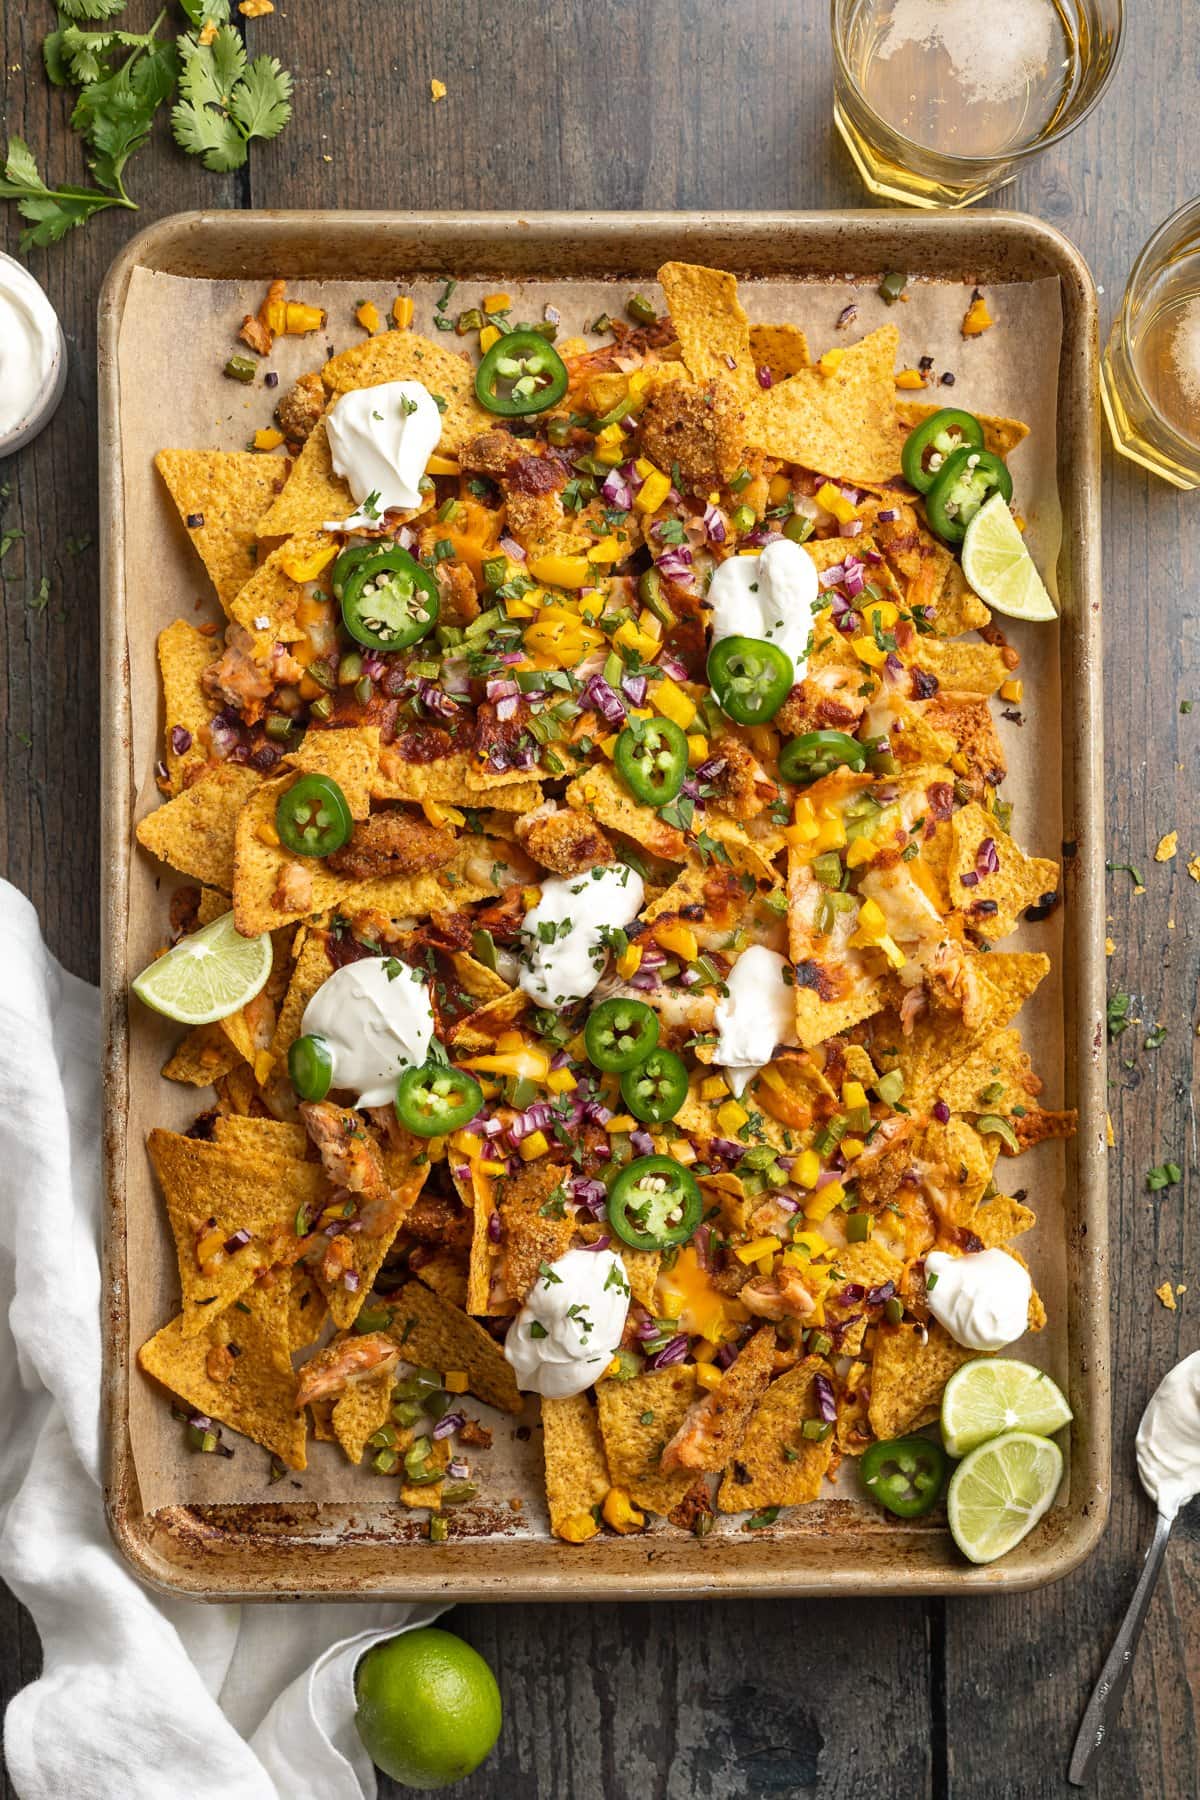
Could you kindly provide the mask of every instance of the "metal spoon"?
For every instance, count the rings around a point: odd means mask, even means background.
[[[1111,1728],[1115,1725],[1132,1669],[1133,1659],[1178,1510],[1200,1490],[1200,1352],[1195,1352],[1169,1372],[1153,1395],[1143,1415],[1137,1436],[1139,1477],[1157,1509],[1155,1533],[1129,1606],[1081,1722],[1068,1772],[1068,1782],[1078,1787],[1087,1783]]]

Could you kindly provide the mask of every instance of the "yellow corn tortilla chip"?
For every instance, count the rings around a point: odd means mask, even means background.
[[[752,836],[746,826],[732,819],[711,815],[705,819],[704,830],[728,853],[731,865],[738,874],[747,874],[767,890],[776,885],[779,878],[774,863],[785,843],[781,828]],[[703,867],[710,868],[713,853],[710,849],[704,857],[696,850]]]
[[[657,1251],[639,1251],[623,1245],[617,1247],[625,1269],[633,1301],[643,1306],[651,1313],[655,1312],[655,1292],[662,1254]]]
[[[310,1402],[308,1410],[311,1416],[313,1435],[316,1440],[322,1442],[336,1442],[332,1426],[332,1413],[335,1402],[332,1397],[326,1396]]]
[[[325,1303],[306,1265],[298,1262],[290,1271],[288,1330],[288,1344],[292,1352],[309,1347],[319,1336],[327,1315]]]
[[[688,842],[683,832],[664,822],[654,810],[635,801],[610,766],[595,765],[567,787],[565,796],[568,804],[586,812],[601,824],[630,838],[651,854],[671,862],[682,862],[687,856]]]
[[[284,1373],[273,1354],[280,1339],[280,1319],[286,1320],[286,1284],[281,1282],[272,1290],[255,1289],[239,1307],[214,1320],[198,1335],[188,1335],[185,1318],[179,1316],[143,1345],[137,1356],[140,1366],[199,1413],[209,1416],[263,1445],[293,1470],[306,1468],[306,1419],[295,1411],[295,1377],[289,1366]],[[224,1378],[213,1379],[212,1368]]]
[[[737,279],[729,273],[697,265],[669,261],[657,271],[688,373],[698,382],[718,381],[744,387],[755,380],[748,319],[739,301]]]
[[[256,523],[275,498],[284,473],[282,462],[257,453],[183,450],[162,450],[154,459],[186,528],[189,539],[202,560],[225,610],[252,576],[256,566]],[[203,518],[203,525],[188,525],[193,518]]]
[[[868,1419],[868,1410],[870,1394],[867,1362],[855,1361],[847,1371],[841,1390],[837,1396],[837,1418],[834,1434],[835,1447],[842,1455],[859,1456],[869,1447],[872,1437]]]
[[[279,1010],[269,1052],[277,1068],[282,1068],[293,1043],[301,1034],[301,1023],[305,1009],[317,990],[333,972],[323,932],[309,931],[293,965],[288,988]]]
[[[194,1028],[180,1043],[162,1068],[162,1075],[170,1080],[199,1087],[211,1086],[220,1077],[228,1074],[243,1059],[221,1028],[220,1022]]]
[[[868,1415],[872,1431],[878,1440],[889,1440],[916,1429],[937,1417],[944,1385],[959,1366],[979,1354],[957,1344],[939,1323],[931,1321],[926,1336],[918,1325],[877,1326],[870,1381],[871,1391]]]
[[[179,793],[184,785],[187,771],[206,762],[208,756],[201,736],[211,721],[215,708],[203,691],[200,681],[201,674],[216,659],[220,648],[212,636],[179,619],[158,635],[157,651],[163,690],[165,735],[164,758],[168,772],[169,790],[172,795]],[[190,734],[191,741],[186,750],[176,751],[172,740],[178,727]]]
[[[494,1177],[480,1170],[477,1163],[471,1166],[469,1200],[472,1210],[472,1241],[469,1260],[465,1311],[485,1317],[491,1312],[491,1293],[495,1268],[499,1258],[499,1245],[492,1242],[488,1232],[489,1221],[495,1208],[495,1194]],[[468,1196],[460,1185],[460,1193],[466,1201]]]
[[[668,1472],[680,1467],[712,1473],[720,1470],[738,1455],[753,1413],[766,1388],[773,1365],[776,1337],[773,1326],[765,1325],[757,1329],[722,1376],[717,1388],[707,1391],[698,1405],[703,1425],[692,1442],[677,1446],[668,1441],[661,1461]]]
[[[490,806],[505,811],[524,812],[541,803],[541,788],[526,775],[509,771],[497,772],[481,768],[470,752],[458,751],[429,763],[406,763],[393,753],[386,754],[373,779],[372,798],[379,800],[427,801],[477,808],[485,798]]]
[[[175,797],[156,808],[138,823],[136,836],[143,847],[171,867],[214,888],[232,891],[234,876],[234,850],[237,821],[242,808],[261,785],[261,777],[245,766],[221,763]]]
[[[599,1422],[612,1484],[626,1491],[635,1505],[665,1515],[677,1504],[696,1479],[695,1472],[684,1468],[665,1475],[660,1470],[662,1450],[682,1423],[689,1408],[701,1394],[692,1364],[639,1374],[628,1381],[601,1380],[596,1388]]]
[[[292,465],[283,487],[257,521],[257,535],[264,538],[320,531],[325,524],[344,521],[357,510],[349,485],[334,472],[326,420],[323,416],[317,422]],[[403,517],[416,516],[407,512]]]
[[[523,1165],[518,1174],[504,1183],[499,1202],[502,1236],[502,1265],[505,1289],[519,1307],[537,1280],[541,1265],[555,1263],[571,1245],[576,1229],[573,1217],[544,1216],[542,1210],[561,1185],[568,1171],[555,1164],[539,1159]]]
[[[430,1253],[418,1266],[410,1259],[409,1267],[414,1274],[445,1301],[461,1310],[467,1310],[468,1288],[468,1272],[460,1257],[449,1251],[439,1250]]]
[[[566,1398],[543,1398],[541,1409],[546,1492],[552,1533],[560,1537],[568,1522],[602,1504],[610,1485],[597,1411],[584,1393]]]
[[[894,370],[899,337],[896,327],[885,325],[845,350],[832,374],[822,373],[819,365],[803,370],[765,391],[759,390],[746,404],[746,442],[791,463],[848,481],[880,482],[896,472],[899,454],[896,448]]]
[[[369,1437],[390,1420],[392,1390],[396,1379],[394,1368],[384,1367],[355,1382],[351,1382],[337,1398],[332,1409],[331,1422],[334,1435],[349,1460],[356,1465],[361,1461]]]
[[[751,358],[756,372],[761,367],[767,367],[776,381],[782,380],[810,366],[811,360],[805,333],[794,324],[750,324],[749,339]]]
[[[490,969],[466,952],[453,952],[449,958],[457,980],[464,992],[482,1005],[507,996],[513,991],[509,984],[495,971]]]
[[[879,1012],[887,1002],[888,986],[884,981],[869,980],[841,998],[826,1001],[812,988],[797,986],[795,994],[797,1044],[803,1048],[816,1046]]]
[[[414,332],[388,331],[358,344],[325,362],[322,379],[334,395],[387,382],[416,379],[445,404],[438,448],[443,455],[452,455],[478,434],[495,426],[495,418],[478,404],[474,391],[475,370],[466,358]]]
[[[1029,427],[1020,421],[977,412],[976,416],[983,429],[985,449],[1004,460],[1029,433]],[[898,396],[896,407],[899,425],[902,429],[902,440],[934,413],[941,409],[937,404],[919,402]]]
[[[294,1230],[294,1217],[303,1203],[316,1210],[329,1190],[322,1167],[241,1143],[202,1142],[159,1129],[151,1131],[147,1146],[161,1185],[178,1255],[185,1336],[197,1335],[250,1287],[259,1274],[277,1262],[294,1260],[300,1246]],[[210,1218],[222,1244],[242,1229],[252,1233],[249,1242],[230,1253],[218,1248],[206,1272],[197,1260],[197,1243]]]
[[[986,605],[970,587],[959,563],[951,557],[946,569],[942,584],[932,602],[934,613],[932,622],[934,630],[939,636],[954,637],[971,630],[979,630],[990,621],[991,613]]]
[[[453,1369],[467,1372],[469,1390],[484,1403],[510,1413],[519,1413],[524,1406],[512,1370],[496,1340],[468,1315],[451,1306],[419,1282],[409,1282],[393,1304],[393,1323],[390,1330],[405,1360],[444,1372]]]
[[[363,1230],[347,1234],[351,1239],[353,1255],[349,1268],[357,1277],[357,1284],[351,1291],[341,1275],[332,1283],[325,1278],[320,1262],[314,1266],[313,1275],[324,1296],[332,1323],[341,1330],[349,1330],[371,1291],[374,1280],[405,1219],[420,1194],[429,1172],[429,1160],[415,1165],[416,1140],[409,1138],[407,1143],[384,1147],[385,1173],[391,1189],[389,1202],[374,1200],[363,1211]]]
[[[827,1318],[836,1324],[851,1318],[855,1321],[844,1329],[838,1339],[838,1349],[841,1354],[852,1356],[858,1355],[869,1322],[862,1298],[842,1299],[845,1286],[857,1285],[869,1290],[892,1280],[899,1288],[904,1269],[903,1261],[878,1241],[868,1241],[840,1246],[833,1257],[838,1276],[825,1300]]]
[[[333,779],[343,791],[352,817],[359,821],[369,815],[372,784],[377,774],[380,736],[378,726],[362,726],[353,728],[308,730],[301,745],[284,758],[285,765],[305,773],[318,773]]]
[[[942,1079],[940,1096],[954,1113],[991,1113],[1008,1117],[1016,1105],[1028,1107],[1040,1084],[1033,1075],[1029,1058],[1022,1045],[1019,1032],[1013,1028],[1003,1028],[989,1035],[970,1057]]]
[[[1036,1215],[1033,1210],[1011,1196],[998,1194],[978,1206],[970,1227],[981,1240],[986,1248],[1010,1248],[1012,1240],[1028,1231],[1036,1222]]]
[[[485,1054],[492,1050],[500,1033],[510,1028],[528,1008],[529,998],[521,989],[514,989],[509,993],[483,1005],[449,1031],[448,1038],[460,1052],[468,1055]]]
[[[285,564],[297,566],[329,544],[329,537],[318,529],[305,534],[291,537],[268,555],[229,606],[230,619],[249,633],[247,652],[255,663],[268,666],[275,642],[287,644],[303,637],[304,631],[296,622],[296,610],[305,589],[288,573]]]
[[[991,695],[1011,676],[999,647],[983,643],[970,643],[933,636],[922,636],[907,658],[909,666],[918,666],[937,677],[939,688],[951,693]]]
[[[999,786],[1007,772],[1007,761],[997,733],[991,706],[985,698],[939,693],[926,704],[923,715],[927,726],[953,737],[954,746],[967,760],[970,775],[978,782]]]
[[[1058,890],[1059,866],[1051,860],[1029,856],[998,826],[995,816],[974,802],[959,809],[951,819],[953,842],[949,873],[949,891],[952,905],[965,915],[969,924],[989,941],[995,941],[1015,930],[1025,909]],[[964,887],[962,877],[977,871],[977,856],[983,842],[992,841],[1000,866],[993,872],[980,874],[976,884]],[[995,905],[994,914],[980,909]]]
[[[260,1098],[260,1090],[253,1070],[247,1063],[241,1062],[229,1074],[218,1079],[214,1084],[219,1112],[226,1114],[252,1115]]]
[[[200,897],[197,919],[198,926],[203,926],[231,910],[231,901],[229,893],[208,887],[202,887]]]
[[[939,1096],[941,1079],[973,1056],[990,1034],[1008,1024],[1049,971],[1049,959],[1041,954],[995,952],[973,960],[971,966],[979,991],[978,1016],[969,1023],[957,1016],[943,1013],[918,1018],[907,1037],[890,1014],[882,1021],[872,1048],[873,1058],[882,1073],[898,1067],[905,1075],[905,1104],[918,1111],[926,1109]]]
[[[813,1393],[814,1378],[827,1370],[819,1358],[808,1358],[770,1383],[755,1412],[733,1466],[724,1476],[716,1503],[721,1512],[737,1512],[772,1505],[786,1506],[809,1503],[817,1498],[834,1449],[832,1433],[821,1442],[803,1437],[803,1421],[819,1416]]]
[[[308,1135],[302,1125],[259,1116],[227,1115],[217,1119],[214,1130],[214,1141],[220,1144],[238,1147],[249,1154],[293,1160],[305,1160],[309,1144]]]

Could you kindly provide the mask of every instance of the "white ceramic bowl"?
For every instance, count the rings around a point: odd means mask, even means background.
[[[50,420],[62,399],[67,377],[67,349],[61,326],[44,291],[24,266],[13,258],[0,251],[0,265],[6,282],[13,282],[34,315],[49,331],[52,320],[56,341],[39,385],[20,415],[6,431],[0,432],[0,460],[10,456],[31,442]]]

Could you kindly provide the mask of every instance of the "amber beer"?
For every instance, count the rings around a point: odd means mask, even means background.
[[[1120,312],[1114,323],[1102,364],[1102,395],[1116,450],[1184,490],[1200,486],[1200,201],[1191,202],[1165,222],[1145,246],[1130,277]]]
[[[1025,160],[1073,129],[1098,99],[1116,64],[1122,21],[1122,0],[927,0],[831,0],[835,63],[835,122],[867,187],[877,195],[924,207],[963,207],[1013,180]]]

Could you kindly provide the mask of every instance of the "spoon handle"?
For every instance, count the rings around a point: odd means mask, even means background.
[[[1092,1694],[1077,1736],[1068,1773],[1068,1781],[1075,1786],[1085,1786],[1111,1727],[1116,1723],[1132,1668],[1133,1658],[1164,1557],[1174,1521],[1158,1513],[1154,1537],[1145,1559],[1142,1572],[1106,1662]]]

